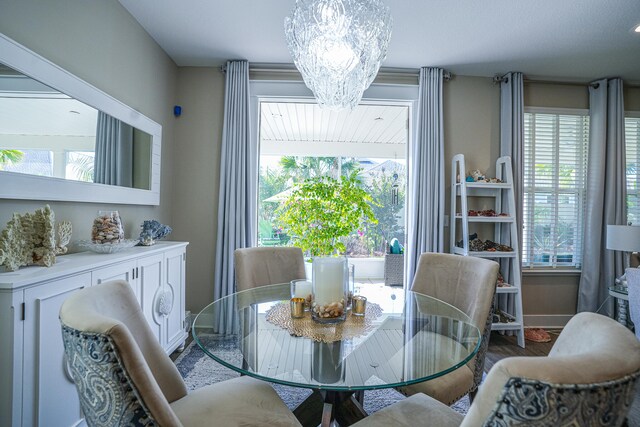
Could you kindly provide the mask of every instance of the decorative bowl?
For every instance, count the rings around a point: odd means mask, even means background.
[[[116,243],[94,243],[88,240],[82,240],[77,242],[78,246],[84,249],[87,249],[94,252],[99,253],[107,254],[119,252],[132,247],[139,243],[139,240],[126,239]]]

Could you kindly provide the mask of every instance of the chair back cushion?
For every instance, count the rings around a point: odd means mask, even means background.
[[[292,280],[306,278],[303,255],[301,249],[296,247],[257,247],[255,248],[245,248],[235,250],[234,255],[235,273],[236,279],[237,291],[241,291],[254,288],[259,286],[283,283],[286,283]]]
[[[60,311],[66,355],[76,383],[87,420],[100,420],[95,425],[116,425],[101,421],[106,417],[111,420],[132,416],[138,419],[140,411],[149,411],[145,416],[162,425],[180,426],[180,423],[168,404],[187,395],[186,387],[176,367],[164,351],[153,334],[128,283],[124,281],[114,281],[86,288],[74,293],[63,304]],[[96,344],[84,346],[77,343],[90,342]]]
[[[479,383],[482,376],[483,365],[491,327],[490,318],[499,266],[496,262],[480,258],[438,253],[423,253],[420,258],[411,288],[411,290],[439,299],[452,305],[468,315],[474,324],[480,331],[483,337],[480,350],[477,357],[473,359],[468,365],[474,373],[475,382]]]
[[[633,400],[634,386],[640,372],[640,343],[629,330],[608,317],[586,312],[575,315],[565,327],[547,357],[515,357],[503,359],[494,365],[482,385],[462,425],[466,426],[491,425],[514,425],[535,421],[542,426],[583,425],[621,425]]]

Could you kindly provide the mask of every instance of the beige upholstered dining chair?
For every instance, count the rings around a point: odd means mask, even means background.
[[[563,330],[547,357],[518,357],[506,358],[495,364],[488,374],[466,416],[461,415],[442,403],[423,394],[416,394],[407,399],[377,412],[354,425],[354,427],[410,426],[431,425],[442,427],[501,426],[529,425],[542,427],[583,426],[620,426],[624,424],[634,397],[634,391],[640,372],[640,343],[630,331],[610,318],[597,314],[584,312],[573,317]]]
[[[629,315],[635,327],[635,334],[640,341],[640,268],[626,268],[625,273],[627,283]]]
[[[400,392],[408,396],[418,393],[424,393],[449,406],[468,393],[474,393],[482,379],[485,358],[491,330],[491,312],[499,267],[496,262],[480,258],[438,253],[423,253],[420,258],[411,288],[411,290],[430,296],[449,303],[468,315],[476,327],[481,331],[482,341],[477,355],[464,366],[445,375],[429,381],[399,388]]]
[[[302,279],[306,278],[303,254],[301,249],[296,247],[255,247],[249,248],[236,249],[234,253],[234,261],[237,291],[241,291],[254,288],[261,286],[273,284],[286,283],[296,279]]]
[[[60,311],[63,338],[68,365],[77,388],[85,418],[89,427],[146,426],[296,426],[300,425],[269,384],[247,377],[242,377],[214,384],[189,393],[177,369],[155,338],[128,283],[124,281],[114,281],[83,289],[73,294],[63,304]]]

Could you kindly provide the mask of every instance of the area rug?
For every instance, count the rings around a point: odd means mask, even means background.
[[[240,375],[236,372],[219,364],[205,354],[196,343],[192,341],[175,361],[176,365],[188,388],[191,391],[207,385],[233,378]],[[403,395],[393,389],[382,389],[365,391],[364,408],[368,413],[372,413],[405,398]],[[271,384],[275,390],[289,408],[293,410],[298,405],[312,392],[308,389],[291,387],[275,384]],[[469,400],[466,396],[450,407],[464,416],[467,412],[469,407]],[[224,355],[224,360],[241,360],[241,356],[230,341],[228,346],[222,344],[222,348],[227,348],[228,354]]]

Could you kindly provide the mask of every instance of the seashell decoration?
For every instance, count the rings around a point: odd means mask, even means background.
[[[103,244],[110,243],[118,243],[124,240],[124,231],[118,211],[99,211],[98,217],[94,218],[92,229],[91,239],[93,243]]]

